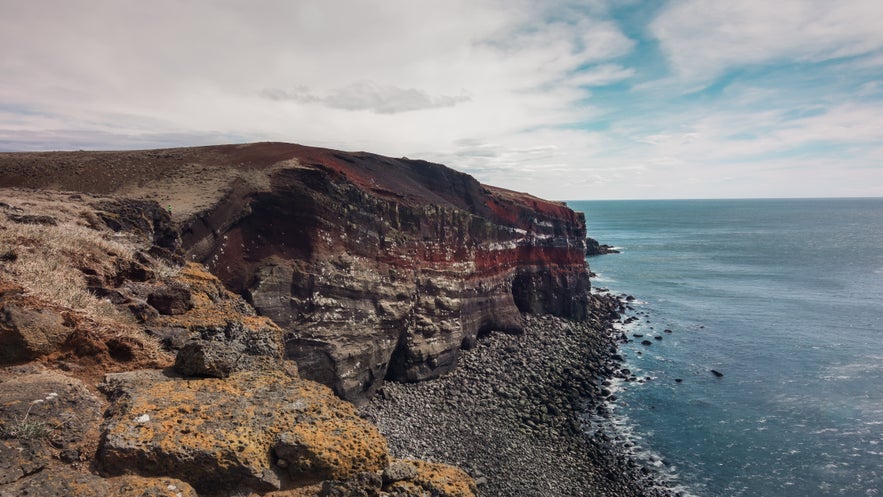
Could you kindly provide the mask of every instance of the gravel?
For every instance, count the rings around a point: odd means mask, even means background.
[[[616,343],[622,337],[609,326],[625,307],[622,298],[606,295],[592,295],[593,318],[579,323],[549,316],[525,315],[525,333],[518,335],[494,333],[481,339],[476,347],[464,353],[456,370],[441,378],[413,384],[389,383],[361,410],[362,415],[375,423],[389,440],[391,454],[400,458],[417,458],[457,465],[475,477],[482,496],[569,496],[669,496],[674,494],[660,484],[654,473],[623,454],[603,432],[588,425],[586,413],[606,415],[605,398],[610,395],[606,379],[625,374],[616,360]]]

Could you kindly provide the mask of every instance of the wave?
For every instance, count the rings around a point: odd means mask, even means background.
[[[661,486],[675,494],[685,497],[698,497],[703,494],[702,490],[685,485],[678,466],[670,463],[645,443],[645,435],[650,436],[652,432],[642,433],[637,430],[636,426],[626,414],[622,413],[615,401],[606,403],[609,414],[605,416],[593,415],[588,417],[589,430],[595,431],[599,429],[611,439],[611,444],[619,451],[637,463],[654,471],[658,481],[662,482]],[[619,380],[611,385],[610,389],[614,392],[621,390],[625,381]]]
[[[591,279],[596,282],[607,283],[614,282],[618,281],[614,279],[603,275],[599,273],[595,273],[595,276],[592,276]]]

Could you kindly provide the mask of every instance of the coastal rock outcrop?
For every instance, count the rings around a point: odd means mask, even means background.
[[[144,370],[108,375],[102,389],[113,401],[98,458],[104,470],[111,474],[127,474],[135,471],[143,476],[167,476],[187,480],[201,493],[214,494],[237,489],[262,492],[314,483],[328,479],[345,479],[365,471],[381,471],[388,463],[386,442],[375,427],[357,416],[352,405],[339,399],[326,387],[278,372],[238,372],[225,379],[210,378],[188,379],[173,376],[158,370]]]
[[[592,238],[586,238],[586,255],[589,256],[601,255],[619,253],[621,252],[608,244],[602,244],[596,240]]]
[[[578,414],[587,400],[601,402],[603,379],[621,369],[599,359],[613,344],[584,331],[598,331],[620,303],[590,296],[584,217],[563,204],[492,187],[438,164],[278,143],[264,143],[151,151],[0,154],[0,298],[8,310],[0,322],[0,345],[14,345],[0,362],[42,364],[81,389],[85,432],[52,424],[49,436],[25,404],[50,396],[0,402],[0,495],[180,495],[298,497],[361,495],[472,497],[481,490],[511,489],[509,496],[558,488],[561,494],[650,495],[630,477],[629,465],[603,449],[603,438],[582,437]],[[412,382],[436,378],[416,385],[390,384],[380,397],[409,413],[427,411],[428,424],[394,423],[389,437],[396,457],[424,457],[465,467],[476,479],[452,466],[408,460],[390,461],[387,438],[329,390],[358,404],[371,396],[386,378]],[[32,374],[15,366],[0,370],[0,383]],[[428,395],[406,404],[408,388],[429,389]],[[490,352],[491,361],[479,367],[469,358]],[[462,389],[436,387],[463,378]],[[434,436],[437,427],[454,429],[454,435]],[[531,314],[550,314],[583,322],[575,323]],[[61,450],[55,442],[60,435],[73,450]],[[52,387],[59,397],[73,395]]]
[[[282,144],[260,144],[235,150],[238,161],[265,172],[266,181],[260,191],[245,192],[244,187],[233,188],[227,198],[187,223],[182,238],[191,258],[202,260],[230,288],[246,296],[256,309],[285,330],[286,356],[296,362],[303,376],[331,386],[343,397],[358,402],[370,397],[385,378],[409,382],[435,377],[454,368],[462,348],[471,346],[479,335],[492,330],[518,332],[522,329],[520,312],[546,313],[578,319],[585,318],[589,281],[584,259],[585,226],[583,217],[561,204],[480,184],[471,177],[437,164],[358,153],[346,153]]]
[[[283,143],[257,143],[149,151],[0,154],[0,187],[23,187],[73,191],[115,197],[94,202],[101,212],[94,220],[120,232],[134,231],[153,240],[153,253],[170,253],[181,247],[189,260],[203,262],[231,290],[246,297],[258,311],[284,329],[285,356],[297,362],[303,376],[331,386],[339,395],[358,403],[370,397],[386,378],[411,382],[438,376],[455,367],[462,348],[472,347],[478,336],[491,330],[517,332],[522,329],[521,312],[584,319],[587,315],[589,276],[585,261],[586,237],[584,216],[559,203],[481,184],[470,176],[427,161],[337,151]],[[187,312],[187,299],[171,291],[152,295],[145,306],[133,305],[144,319]]]

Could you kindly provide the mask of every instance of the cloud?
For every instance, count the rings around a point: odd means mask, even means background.
[[[788,61],[816,62],[840,58],[867,55],[883,49],[883,30],[879,29],[880,6],[876,0],[845,0],[834,2],[823,0],[781,0],[774,2],[762,0],[747,0],[736,2],[722,2],[714,0],[681,0],[670,3],[650,25],[650,30],[679,77],[706,82],[734,67]]]
[[[566,82],[571,85],[580,86],[605,86],[623,81],[633,77],[636,73],[635,69],[631,68],[627,68],[617,64],[603,64],[584,71],[581,71],[568,78]]]
[[[567,0],[388,0],[380,2],[337,0],[263,0],[258,8],[244,2],[91,0],[89,9],[67,1],[5,2],[0,20],[0,149],[135,148],[272,140],[433,160],[475,174],[480,181],[553,198],[744,196],[761,187],[816,195],[822,184],[805,178],[812,174],[868,191],[883,182],[879,166],[883,107],[879,81],[883,58],[883,30],[878,30],[878,2],[799,0],[729,2],[677,0],[668,3]],[[855,178],[828,172],[841,167],[859,171]],[[800,166],[808,173],[791,177]]]
[[[276,89],[266,89],[261,91],[261,96],[274,101],[293,101],[301,103],[322,103],[328,107],[354,111],[365,110],[381,114],[392,114],[411,111],[455,106],[470,99],[466,95],[450,96],[432,96],[425,92],[414,88],[401,88],[391,85],[380,84],[370,81],[361,81],[344,87],[332,89],[326,96],[320,96],[311,92],[306,86],[300,86],[291,91]]]

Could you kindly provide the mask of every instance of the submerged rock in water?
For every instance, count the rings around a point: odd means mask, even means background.
[[[611,254],[620,253],[620,251],[616,249],[609,245],[600,243],[596,240],[592,238],[587,237],[586,242],[586,253],[585,255],[589,256]]]

